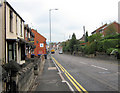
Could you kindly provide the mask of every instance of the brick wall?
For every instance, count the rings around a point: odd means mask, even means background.
[[[33,28],[32,31],[35,35],[34,41],[34,45],[36,45],[36,49],[35,47],[34,52],[35,56],[41,55],[44,54],[45,56],[46,52],[46,38],[44,37],[35,30]],[[40,47],[40,44],[43,44],[43,47]]]

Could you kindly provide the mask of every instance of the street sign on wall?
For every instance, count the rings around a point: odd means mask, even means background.
[[[40,47],[44,47],[44,43],[40,43]]]

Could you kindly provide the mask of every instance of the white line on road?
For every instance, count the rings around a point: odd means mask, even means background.
[[[108,69],[101,67],[93,65],[91,65],[91,66],[102,69],[107,70],[108,70]]]
[[[74,89],[72,87],[64,78],[61,73],[61,71],[57,65],[54,61],[52,58],[52,60],[53,62],[57,68],[59,72],[59,74],[62,80],[62,82],[64,82],[69,86],[70,90],[74,93]]]
[[[88,63],[81,62],[79,63],[86,64]]]

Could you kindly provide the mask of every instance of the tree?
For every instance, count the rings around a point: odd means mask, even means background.
[[[75,49],[74,48],[74,47],[77,43],[76,37],[75,33],[73,33],[72,38],[69,43],[69,47],[71,52],[71,55]]]
[[[88,32],[87,30],[85,37],[85,42],[88,42]]]
[[[91,44],[91,42],[98,41],[102,39],[102,34],[98,33],[94,34],[88,37],[88,40]]]

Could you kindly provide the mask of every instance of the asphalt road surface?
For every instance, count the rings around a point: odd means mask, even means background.
[[[57,66],[62,70],[63,68],[63,70],[65,69],[71,76],[69,77],[73,77],[80,85],[86,89],[86,91],[105,91],[109,93],[110,91],[114,92],[112,91],[118,91],[119,87],[118,86],[118,74],[119,76],[118,68],[119,66],[117,61],[109,61],[101,59],[95,59],[91,58],[79,57],[71,55],[63,54],[59,54],[57,50],[56,53],[51,56],[54,57],[54,58],[62,67]],[[61,70],[63,77],[64,75],[65,80],[69,82],[69,83],[72,87],[75,90],[73,91],[78,91],[76,87],[78,86],[73,85],[75,84],[77,85],[76,81],[74,84],[72,84],[74,83],[70,81],[72,80],[68,77],[67,76],[69,75],[64,74]]]

